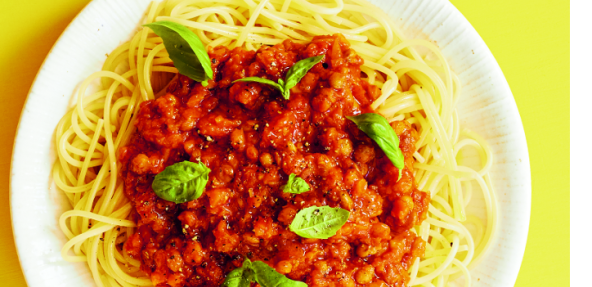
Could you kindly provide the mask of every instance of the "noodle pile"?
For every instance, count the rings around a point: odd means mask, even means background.
[[[416,260],[410,270],[410,285],[442,286],[464,274],[465,287],[471,284],[470,270],[481,261],[493,238],[497,223],[497,210],[495,196],[488,172],[492,165],[492,153],[486,142],[477,134],[460,128],[456,107],[461,91],[460,82],[436,46],[425,40],[407,40],[383,12],[362,0],[323,0],[317,1],[295,0],[171,0],[151,4],[142,24],[165,20],[180,23],[192,29],[206,46],[242,47],[253,51],[264,45],[275,45],[287,39],[306,44],[316,35],[341,33],[350,41],[352,48],[366,61],[362,69],[368,82],[381,88],[382,94],[371,106],[390,121],[406,120],[416,128],[420,136],[415,155],[414,175],[419,190],[430,192],[431,200],[427,220],[412,230],[427,242],[425,257]],[[117,177],[121,165],[117,161],[117,150],[126,144],[135,131],[134,124],[140,102],[153,99],[162,86],[161,82],[177,73],[160,38],[148,28],[140,28],[129,42],[122,44],[109,55],[101,71],[91,75],[81,84],[74,107],[62,118],[56,129],[56,144],[59,158],[53,169],[53,178],[56,184],[67,196],[73,208],[62,215],[59,222],[62,230],[69,240],[62,249],[63,259],[73,262],[87,262],[97,286],[152,286],[151,281],[139,270],[140,262],[129,257],[122,249],[122,243],[134,232],[135,224],[130,218],[131,206],[124,194],[122,180]],[[476,189],[484,195],[486,225],[475,215],[468,215],[465,210]],[[478,152],[482,165],[477,169],[461,165],[459,153],[469,146]],[[99,91],[91,91],[95,83],[100,85]]]

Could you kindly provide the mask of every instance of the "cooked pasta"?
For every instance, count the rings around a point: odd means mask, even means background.
[[[431,195],[427,219],[412,230],[426,242],[425,257],[417,258],[409,270],[410,286],[443,286],[463,275],[465,286],[471,286],[470,270],[484,258],[496,230],[497,220],[496,199],[489,173],[492,163],[492,152],[485,140],[475,133],[460,127],[456,104],[461,98],[461,84],[437,46],[427,40],[407,39],[385,13],[362,0],[285,0],[167,0],[151,3],[142,24],[167,20],[191,28],[206,47],[225,46],[256,50],[265,45],[274,45],[290,38],[294,43],[309,43],[314,36],[340,33],[350,42],[352,48],[365,60],[362,68],[364,80],[381,88],[381,96],[372,103],[372,108],[392,122],[405,120],[417,130],[419,139],[416,145],[414,172],[417,188]],[[178,71],[173,65],[161,39],[146,27],[140,27],[132,38],[110,53],[101,70],[88,77],[80,86],[73,106],[57,125],[55,138],[58,157],[53,169],[53,180],[67,196],[73,209],[60,216],[60,227],[68,239],[62,250],[63,259],[73,262],[86,262],[97,286],[152,286],[152,282],[140,269],[140,262],[130,257],[123,249],[123,244],[134,232],[136,224],[132,218],[132,207],[124,193],[124,183],[118,176],[122,166],[117,159],[118,150],[130,141],[141,102],[156,99],[165,85]],[[466,207],[474,197],[474,192],[482,192],[485,205],[486,222],[466,212]],[[477,168],[461,165],[461,151],[468,148],[476,149],[482,165]]]

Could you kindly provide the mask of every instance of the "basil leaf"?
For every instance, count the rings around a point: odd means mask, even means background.
[[[250,259],[246,257],[244,258],[246,259],[244,259],[242,267],[244,268],[251,269],[252,265],[252,261],[250,261]]]
[[[196,163],[188,161],[184,161],[166,167],[165,170],[156,175],[152,183],[152,188],[156,194],[156,195],[165,200],[177,203],[184,203],[199,198],[203,193],[209,178],[208,177],[210,170],[203,162]]]
[[[284,99],[289,100],[290,94],[290,89],[286,89],[285,83],[283,79],[279,78],[281,79],[278,79],[278,84],[283,87],[282,88],[281,92]]]
[[[213,73],[210,60],[207,51],[199,39],[196,34],[183,25],[169,21],[159,21],[143,25],[153,30],[155,34],[162,38],[166,49],[174,65],[180,71],[178,72],[198,82],[206,81],[213,78]]]
[[[309,286],[306,283],[289,279],[284,275],[278,272],[273,268],[269,266],[265,263],[261,261],[252,262],[252,269],[254,273],[254,278],[257,283],[263,287],[305,287]]]
[[[298,177],[294,174],[290,174],[288,181],[285,185],[280,188],[284,191],[283,192],[299,194],[306,192],[310,190],[310,187],[307,182],[303,179],[299,177]]]
[[[278,79],[278,84],[270,80],[257,77],[249,77],[237,80],[232,83],[239,81],[246,82],[256,82],[270,85],[279,91],[280,91],[285,100],[289,100],[290,96],[290,89],[294,87],[304,76],[307,72],[324,58],[324,54],[319,56],[317,56],[304,59],[297,62],[289,69],[286,75],[286,80]]]
[[[297,62],[287,71],[285,85],[285,89],[288,96],[284,96],[287,100],[289,97],[289,90],[298,84],[302,78],[306,75],[309,70],[311,69],[324,58],[324,54],[323,55],[317,56],[304,59]]]
[[[361,130],[368,136],[376,142],[393,164],[393,165],[399,169],[399,179],[401,178],[404,165],[404,156],[399,147],[399,139],[395,132],[384,117],[375,113],[368,113],[355,116],[348,116],[347,118],[354,122],[360,130]]]
[[[249,287],[251,284],[252,271],[248,268],[242,267],[235,269],[229,273],[225,279],[225,280],[221,286],[224,287]]]
[[[338,208],[333,208],[329,206],[323,206],[319,207],[315,206],[311,206],[298,212],[289,227],[291,231],[304,238],[311,238],[326,239],[334,236],[339,229],[347,222],[350,212],[344,209]]]
[[[245,258],[242,267],[235,269],[228,274],[222,285],[224,287],[249,287],[251,282],[257,282],[262,287],[307,287],[307,283],[292,280],[279,273],[262,261],[251,262],[248,258]]]
[[[238,82],[255,82],[269,85],[276,89],[282,93],[282,96],[284,93],[284,89],[283,82],[280,78],[279,80],[281,84],[279,84],[271,80],[258,77],[247,77],[245,78],[244,78],[233,81],[233,83]]]

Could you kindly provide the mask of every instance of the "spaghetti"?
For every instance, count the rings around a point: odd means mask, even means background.
[[[497,213],[496,201],[489,173],[492,163],[492,153],[486,142],[478,135],[468,130],[461,130],[456,105],[460,97],[460,82],[437,47],[426,40],[407,40],[383,12],[362,0],[307,1],[303,0],[169,0],[151,4],[143,23],[165,20],[180,23],[192,29],[207,47],[224,46],[256,50],[263,45],[274,45],[288,39],[298,43],[309,43],[314,36],[341,33],[364,60],[363,71],[368,82],[381,88],[381,95],[371,106],[391,122],[405,120],[415,127],[420,136],[416,146],[414,175],[418,189],[429,192],[431,200],[426,221],[411,229],[427,243],[424,257],[416,259],[409,271],[409,285],[443,286],[463,275],[466,287],[471,285],[470,270],[482,260],[496,231]],[[56,184],[68,197],[73,210],[65,212],[58,222],[68,240],[61,252],[66,261],[87,263],[97,286],[152,286],[152,282],[140,269],[140,262],[127,255],[122,246],[137,227],[131,217],[132,206],[125,195],[123,182],[118,176],[121,166],[117,159],[117,151],[128,143],[135,131],[134,124],[141,102],[155,99],[167,80],[177,73],[160,38],[146,28],[141,28],[130,40],[117,48],[108,56],[101,71],[93,74],[81,84],[74,106],[61,120],[56,129],[56,143],[58,158],[53,169],[53,178]],[[483,193],[487,221],[485,225],[477,216],[467,214],[466,207],[473,196],[473,184]],[[460,164],[460,152],[468,147],[477,150],[482,165],[477,169]],[[97,83],[101,87],[96,91],[91,87]]]

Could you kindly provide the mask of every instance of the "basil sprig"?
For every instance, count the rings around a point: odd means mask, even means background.
[[[188,77],[198,82],[203,82],[213,78],[213,72],[210,63],[211,63],[207,51],[195,33],[194,33],[185,26],[171,21],[159,21],[143,25],[153,30],[155,34],[162,38],[166,49],[174,65],[179,71],[179,73]]]
[[[233,83],[236,82],[256,82],[269,85],[281,92],[283,96],[285,99],[289,99],[289,89],[287,92],[287,96],[286,93],[285,84],[283,80],[279,78],[277,83],[271,80],[263,78],[257,77],[247,77],[245,78],[239,79],[234,81]]]
[[[395,132],[384,117],[375,113],[366,113],[356,116],[347,116],[347,118],[355,123],[359,129],[376,142],[393,164],[393,165],[399,169],[399,175],[398,179],[400,179],[402,175],[402,171],[404,167],[404,156],[399,147],[399,139]]]
[[[222,285],[224,287],[246,287],[250,286],[251,282],[255,282],[264,287],[307,287],[307,283],[292,280],[279,273],[262,261],[251,262],[248,258],[245,258],[242,267],[236,268],[228,274]]]
[[[299,177],[294,174],[290,174],[289,177],[288,182],[283,186],[281,188],[283,192],[298,194],[300,194],[306,192],[310,190],[310,187],[307,182],[303,179]]]
[[[254,273],[254,281],[263,287],[305,287],[309,286],[306,283],[289,279],[285,275],[281,274],[271,267],[265,263],[261,261],[252,262],[251,270],[252,269]]]
[[[291,231],[302,237],[307,238],[327,239],[335,235],[338,230],[347,222],[350,212],[347,210],[339,208],[333,208],[329,206],[320,206],[322,207],[312,206],[307,208],[300,210],[296,215],[289,227]]]
[[[287,72],[285,81],[279,78],[277,83],[271,80],[258,77],[248,77],[237,80],[233,82],[256,82],[269,85],[278,90],[287,101],[290,97],[290,89],[294,87],[305,76],[307,72],[324,58],[324,55],[318,55],[320,56],[311,57],[301,60],[295,63]]]
[[[199,198],[203,193],[209,178],[210,169],[204,164],[202,162],[196,163],[188,161],[184,161],[176,163],[165,168],[165,170],[156,175],[152,183],[152,188],[158,197],[178,204],[190,201]]]
[[[248,258],[244,260],[243,266],[235,269],[228,274],[225,280],[221,286],[224,287],[250,287],[253,275],[252,270],[248,267],[251,263]]]

